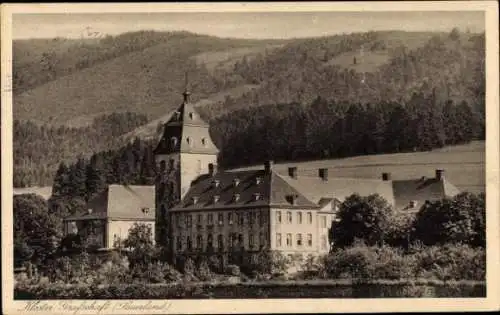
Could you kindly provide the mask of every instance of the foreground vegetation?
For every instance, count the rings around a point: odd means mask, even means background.
[[[59,221],[53,216],[40,210],[36,203],[44,203],[43,199],[30,196],[16,196],[15,258],[17,263],[27,267],[26,277],[17,276],[16,295],[20,298],[67,297],[122,297],[131,296],[147,298],[199,298],[236,296],[237,291],[243,297],[270,297],[303,296],[303,286],[315,285],[310,294],[318,297],[355,296],[359,297],[392,296],[484,296],[486,272],[485,229],[485,212],[484,195],[463,193],[452,198],[425,204],[416,215],[395,213],[382,197],[375,195],[364,197],[352,195],[341,204],[338,216],[340,220],[333,225],[330,235],[332,246],[331,252],[321,257],[299,255],[289,256],[265,248],[255,254],[238,248],[225,266],[216,256],[185,257],[174,262],[166,249],[153,245],[151,227],[138,224],[130,229],[128,239],[116,241],[116,251],[101,253],[97,252],[91,236],[71,235],[61,238]],[[297,272],[289,274],[290,267],[297,267]],[[227,286],[245,283],[232,289]],[[41,225],[33,223],[33,215]],[[276,286],[286,286],[285,290],[279,290]],[[102,290],[110,291],[103,295]]]

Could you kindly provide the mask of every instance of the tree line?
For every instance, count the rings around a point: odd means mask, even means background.
[[[60,217],[76,214],[86,210],[85,205],[87,201],[104,190],[110,184],[137,185],[153,185],[155,180],[156,165],[153,153],[153,149],[156,144],[151,141],[142,141],[138,139],[118,149],[112,150],[108,150],[93,154],[90,158],[79,157],[76,162],[67,164],[63,162],[60,163],[53,180],[52,196],[49,200],[49,206],[54,213],[58,213]]]
[[[127,112],[106,114],[95,118],[89,126],[79,128],[62,126],[58,127],[37,124],[31,121],[13,120],[13,147],[14,169],[13,183],[14,187],[44,186],[52,184],[52,180],[60,162],[70,163],[80,154],[98,152],[108,147],[119,145],[116,140],[121,135],[131,131],[137,127],[146,123],[149,119],[145,115]]]
[[[285,161],[330,158],[340,158],[358,155],[423,151],[450,145],[463,144],[475,139],[484,139],[484,117],[473,111],[465,101],[456,104],[452,101],[438,104],[435,94],[415,93],[407,103],[389,102],[382,102],[367,104],[340,102],[319,97],[309,105],[294,103],[263,106],[239,110],[216,118],[211,121],[211,134],[220,151],[219,164],[229,167],[261,163],[266,160]]]

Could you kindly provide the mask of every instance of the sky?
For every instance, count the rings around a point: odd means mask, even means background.
[[[120,13],[84,14],[80,13],[52,14],[14,14],[12,20],[13,39],[66,37],[67,38],[79,38],[88,36],[89,32],[97,32],[101,35],[116,35],[125,32],[143,30],[172,31],[181,30],[221,37],[240,38],[271,39],[321,36],[344,33],[384,30],[423,31],[450,31],[454,26],[463,31],[483,32],[485,28],[484,11],[445,11],[369,12],[322,12],[218,12]]]

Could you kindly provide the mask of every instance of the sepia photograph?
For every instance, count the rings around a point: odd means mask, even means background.
[[[79,4],[2,5],[2,66],[2,241],[3,313],[92,314],[188,313],[408,311],[457,309],[498,310],[499,219],[498,210],[498,3],[491,1],[427,2],[290,3]]]

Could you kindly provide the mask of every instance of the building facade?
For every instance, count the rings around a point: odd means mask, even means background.
[[[155,214],[154,195],[154,186],[137,186],[109,185],[106,189],[90,200],[87,205],[89,211],[79,215],[66,217],[64,220],[64,235],[74,234],[78,235],[96,247],[102,249],[109,249],[114,248],[117,243],[127,238],[130,229],[136,224],[144,224],[150,226],[154,237]]]
[[[425,201],[451,197],[460,192],[445,179],[444,170],[436,170],[434,178],[421,178],[413,180],[392,180],[390,173],[383,173],[380,179],[338,178],[329,176],[329,168],[318,168],[316,176],[300,176],[297,167],[289,167],[287,175],[276,171],[271,161],[266,162],[260,170],[222,171],[217,168],[217,148],[210,138],[208,124],[203,121],[189,101],[189,92],[184,92],[184,101],[166,124],[163,136],[155,151],[157,164],[160,170],[156,187],[156,208],[160,209],[156,221],[158,241],[168,245],[173,257],[200,256],[214,255],[226,263],[233,261],[239,252],[256,253],[264,249],[275,250],[287,255],[319,255],[330,251],[329,231],[340,203],[347,197],[353,194],[364,196],[379,194],[399,211],[416,211]]]

